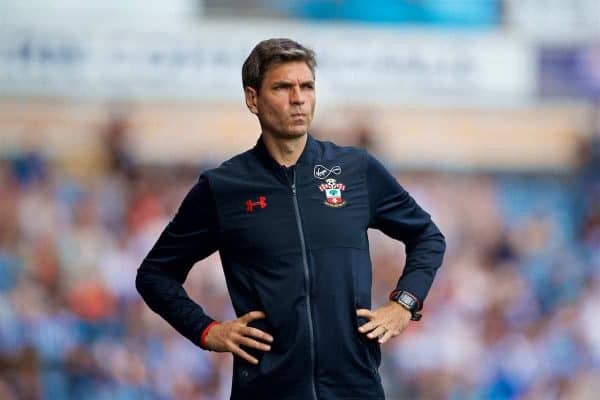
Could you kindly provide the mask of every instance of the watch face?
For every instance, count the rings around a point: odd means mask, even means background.
[[[410,295],[406,293],[402,293],[399,298],[398,300],[409,307],[412,308],[415,306],[415,299]]]

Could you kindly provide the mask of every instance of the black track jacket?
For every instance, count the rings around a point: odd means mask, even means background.
[[[445,238],[426,213],[376,159],[363,150],[317,140],[309,135],[306,146],[296,165],[288,168],[280,165],[270,156],[261,138],[253,148],[202,174],[137,271],[136,286],[146,303],[183,335],[197,345],[205,328],[213,321],[186,293],[182,286],[191,267],[200,260],[219,250],[232,305],[238,317],[252,310],[264,311],[267,319],[255,320],[250,325],[269,333],[275,338],[268,352],[246,349],[260,361],[254,366],[235,356],[231,398],[236,400],[291,399],[303,400],[384,399],[378,368],[381,360],[380,345],[357,331],[358,326],[366,322],[356,316],[357,308],[371,308],[372,271],[367,233],[367,228],[376,228],[405,244],[407,257],[404,271],[395,286],[390,281],[390,290],[407,290],[416,296],[422,305],[442,260],[445,249]]]

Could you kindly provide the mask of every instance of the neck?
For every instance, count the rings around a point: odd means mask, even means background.
[[[296,138],[277,138],[272,135],[263,132],[262,137],[266,148],[275,161],[284,166],[288,167],[296,164],[302,153],[307,143],[308,135],[306,134]]]

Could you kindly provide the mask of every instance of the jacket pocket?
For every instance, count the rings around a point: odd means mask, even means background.
[[[236,379],[239,385],[243,387],[250,385],[259,377],[260,371],[258,365],[254,365],[249,363],[244,360],[240,359],[236,356],[234,356],[234,365],[233,372]],[[259,364],[262,360],[262,357],[259,358]],[[246,348],[243,349],[247,350]]]
[[[357,343],[362,350],[363,357],[368,361],[369,366],[376,375],[381,362],[381,353],[380,346],[376,339],[369,339],[365,333],[358,332],[358,328],[368,322],[369,322],[369,318],[356,316],[356,329],[355,331],[359,338]],[[355,300],[355,309],[364,308],[368,308],[361,304],[360,298],[356,297]]]
[[[381,355],[380,344],[375,340],[367,339],[368,341],[366,350],[370,363],[376,374],[381,362]]]

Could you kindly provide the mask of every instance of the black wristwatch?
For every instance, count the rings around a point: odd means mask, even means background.
[[[416,312],[419,310],[419,301],[416,296],[409,292],[404,290],[395,290],[389,294],[389,298],[391,301],[395,301],[406,309],[412,313],[411,320],[415,321],[419,321],[421,319],[422,315]]]

